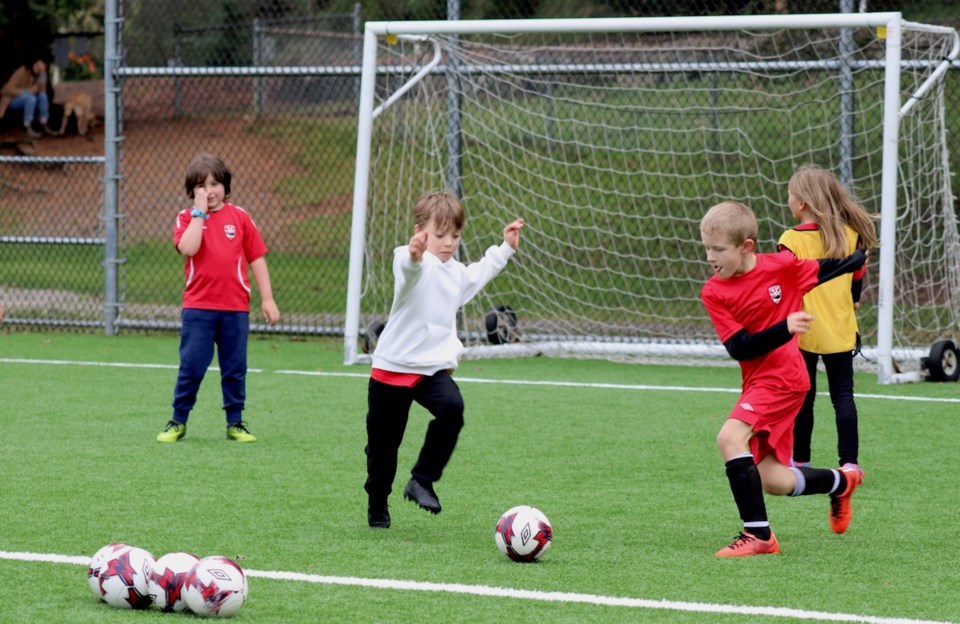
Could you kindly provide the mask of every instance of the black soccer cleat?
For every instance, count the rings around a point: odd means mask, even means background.
[[[439,514],[441,511],[441,506],[437,496],[433,489],[432,484],[424,484],[415,479],[411,479],[404,489],[404,498],[417,503],[419,507],[428,511],[433,514]]]
[[[372,528],[389,528],[391,524],[391,518],[388,510],[388,506],[386,502],[380,503],[375,503],[371,502],[368,506],[368,525]]]

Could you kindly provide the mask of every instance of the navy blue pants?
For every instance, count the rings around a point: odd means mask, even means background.
[[[819,358],[823,359],[826,371],[831,401],[834,409],[837,430],[839,466],[848,463],[858,463],[859,440],[858,435],[858,415],[854,397],[854,384],[853,353],[848,351],[839,353],[819,355],[811,352],[801,351],[809,374],[811,387],[796,418],[794,428],[794,448],[793,457],[795,462],[809,462],[811,457],[811,441],[814,425],[814,407],[816,395],[817,363]]]
[[[414,478],[428,484],[438,481],[454,450],[464,422],[464,403],[458,386],[448,372],[440,372],[423,379],[412,388],[394,386],[370,379],[368,389],[368,411],[366,423],[368,442],[366,449],[368,476],[364,487],[370,497],[386,500],[391,491],[397,469],[398,451],[403,438],[411,406],[414,401],[429,411],[433,417],[428,426],[424,442],[417,461],[411,472]]]
[[[245,404],[245,380],[247,369],[247,346],[249,330],[249,313],[243,312],[194,309],[183,309],[181,315],[180,365],[172,404],[174,421],[185,423],[196,402],[198,390],[206,372],[213,359],[214,348],[216,344],[220,371],[223,402],[227,423],[231,425],[242,421],[242,414]]]

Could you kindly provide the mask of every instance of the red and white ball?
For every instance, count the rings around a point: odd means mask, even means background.
[[[89,587],[96,597],[103,601],[103,595],[100,588],[100,579],[101,567],[105,559],[121,549],[129,547],[122,543],[113,543],[100,548],[92,557],[87,569],[87,579]]]
[[[125,609],[145,609],[153,603],[148,590],[148,581],[155,565],[154,556],[144,549],[128,545],[108,553],[104,558],[99,568],[98,585],[102,600],[113,607]]]
[[[497,524],[494,536],[498,549],[511,560],[519,562],[534,562],[547,552],[552,542],[553,532],[552,526],[546,516],[537,508],[525,505],[520,505],[510,509],[501,516]]]
[[[173,552],[164,555],[157,560],[148,581],[148,591],[155,606],[163,612],[182,612],[188,609],[187,605],[183,597],[183,590],[184,582],[193,566],[199,561],[199,557],[187,552]]]
[[[244,573],[240,566],[230,559],[222,556],[209,556],[201,559],[192,567],[184,582],[183,597],[188,607],[194,614],[204,617],[231,617],[242,607],[248,595],[248,584]]]

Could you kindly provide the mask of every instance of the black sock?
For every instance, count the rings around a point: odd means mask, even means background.
[[[752,456],[748,454],[729,460],[726,464],[726,472],[734,499],[744,524],[744,529],[759,538],[765,540],[770,539],[771,533],[766,512],[760,475]]]
[[[798,488],[793,495],[829,494],[835,492],[843,492],[846,486],[846,479],[842,471],[830,469],[824,469],[805,467],[799,467],[794,469],[800,472],[803,482],[798,478]]]

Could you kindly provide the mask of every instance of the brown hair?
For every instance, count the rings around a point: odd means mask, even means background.
[[[747,240],[758,241],[758,223],[752,210],[744,204],[734,201],[725,201],[710,208],[701,220],[700,227],[701,235],[722,235],[727,237],[730,242],[737,246],[741,245]]]
[[[415,225],[424,228],[432,219],[439,229],[443,230],[451,226],[456,230],[462,230],[466,220],[466,216],[460,200],[452,192],[446,191],[428,192],[419,198],[414,208]]]
[[[232,174],[230,170],[220,158],[211,154],[204,153],[196,156],[188,166],[186,174],[185,189],[188,197],[194,199],[194,189],[205,184],[208,175],[212,175],[214,180],[224,184],[225,196],[230,197]]]
[[[848,189],[829,171],[818,166],[811,165],[802,167],[795,172],[788,183],[788,191],[807,206],[814,221],[818,226],[828,258],[842,258],[848,255],[844,225],[848,225],[858,234],[862,243],[867,250],[878,246],[878,241],[874,221],[878,217],[867,212]]]

